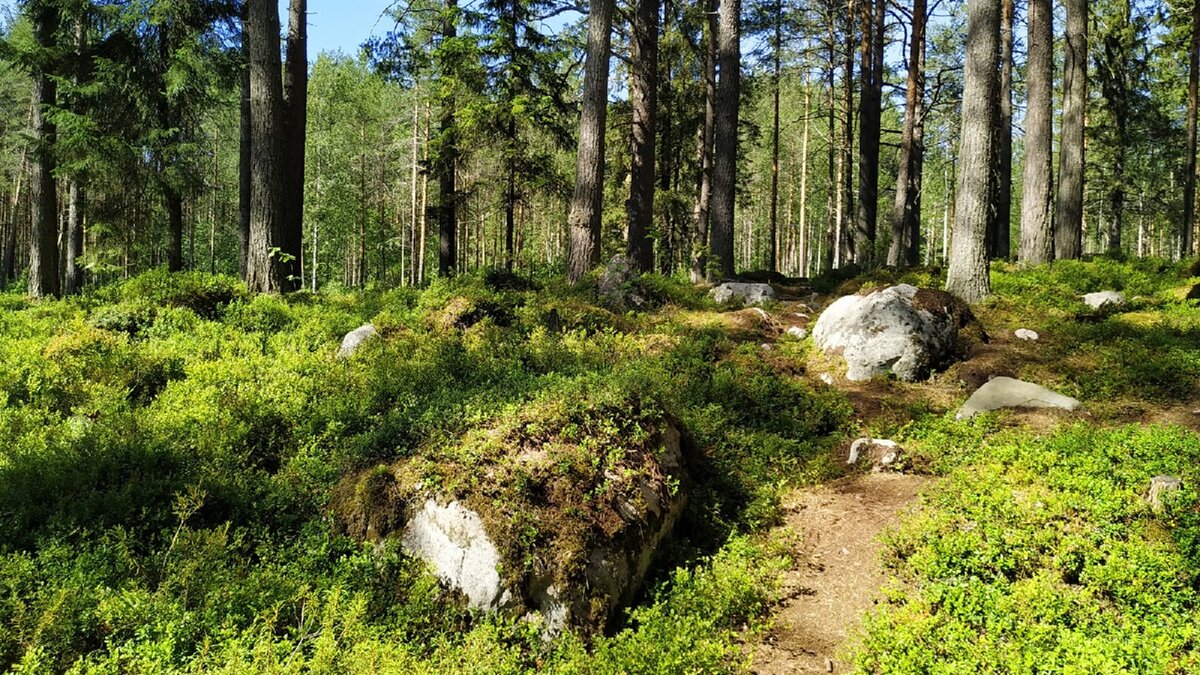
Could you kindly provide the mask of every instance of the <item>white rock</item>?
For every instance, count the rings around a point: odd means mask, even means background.
[[[769,284],[755,283],[727,282],[712,289],[709,294],[715,302],[722,303],[738,298],[748,305],[757,305],[769,300],[773,300],[777,297],[774,290]]]
[[[854,441],[850,448],[847,464],[855,464],[866,455],[870,458],[874,469],[883,469],[894,465],[900,458],[903,449],[895,442],[887,439],[876,439],[865,437]]]
[[[379,334],[373,324],[366,324],[349,333],[345,336],[337,353],[337,357],[341,359],[350,358],[364,343],[378,338]]]
[[[807,329],[797,326],[791,326],[787,331],[788,334],[798,339],[804,339],[807,335]]]
[[[1054,392],[1039,385],[1007,377],[996,377],[986,383],[974,392],[957,413],[956,419],[968,419],[981,412],[1007,408],[1031,407],[1040,408],[1058,408],[1070,411],[1076,409],[1081,405],[1078,400]]]
[[[1176,492],[1182,489],[1183,484],[1181,479],[1175,476],[1163,475],[1152,477],[1150,484],[1147,500],[1150,504],[1152,509],[1155,513],[1161,512],[1163,508],[1163,498],[1166,493]]]
[[[1083,295],[1083,302],[1093,309],[1098,310],[1110,306],[1113,308],[1123,307],[1126,303],[1126,299],[1123,293],[1112,291],[1101,291]]]
[[[407,553],[426,562],[438,578],[467,597],[469,608],[485,611],[496,611],[508,605],[512,596],[504,586],[499,575],[500,555],[497,547],[488,535],[478,514],[454,500],[444,506],[429,498],[423,506],[407,523],[401,539],[402,546]]]
[[[915,381],[927,376],[932,367],[942,364],[951,358],[957,346],[958,329],[955,318],[948,312],[931,311],[914,307],[913,301],[919,289],[903,284],[872,292],[864,296],[852,295],[840,298],[824,311],[818,319],[812,332],[815,345],[827,352],[840,353],[847,363],[847,378],[852,381],[862,381],[890,371],[902,380]]]
[[[822,373],[819,379],[823,382],[828,385],[833,385],[834,381],[833,377],[828,373]]]
[[[1040,337],[1038,333],[1032,330],[1023,328],[1015,330],[1015,335],[1019,340],[1033,341],[1037,341]]]

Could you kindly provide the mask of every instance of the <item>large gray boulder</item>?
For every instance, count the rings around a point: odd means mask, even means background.
[[[933,369],[947,366],[956,358],[959,348],[959,328],[972,319],[968,308],[945,292],[902,284],[859,295],[850,295],[838,299],[820,315],[811,333],[817,347],[828,353],[841,355],[847,363],[847,379],[860,382],[890,372],[906,382],[925,379]]]
[[[1083,302],[1093,310],[1115,309],[1125,306],[1127,301],[1124,294],[1116,291],[1101,291],[1085,294],[1082,298]]]
[[[1072,411],[1081,405],[1078,400],[1059,394],[1039,385],[1008,377],[995,377],[976,390],[957,413],[956,419],[968,419],[982,412],[998,410],[1004,408],[1055,408]]]
[[[765,302],[777,298],[774,290],[769,284],[759,283],[725,282],[715,287],[710,291],[710,295],[715,302],[722,303],[736,299],[740,299],[745,305],[760,305]]]
[[[344,338],[337,353],[338,359],[343,359],[351,357],[364,344],[379,337],[379,333],[373,324],[366,324],[348,333]]]

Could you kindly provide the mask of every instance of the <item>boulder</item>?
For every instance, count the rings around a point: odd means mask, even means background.
[[[759,283],[725,282],[710,290],[710,295],[715,302],[724,303],[738,298],[744,303],[750,305],[759,305],[769,300],[773,300],[777,297],[774,290],[769,284]]]
[[[898,468],[904,450],[895,442],[887,439],[875,439],[866,437],[855,440],[850,447],[849,455],[847,463],[852,465],[858,463],[862,460],[866,460],[874,471],[888,470]]]
[[[927,378],[932,370],[943,368],[958,358],[960,350],[959,329],[975,321],[966,305],[944,291],[917,288],[910,285],[898,285],[859,295],[846,296],[836,301],[820,315],[812,331],[815,345],[827,353],[842,355],[847,364],[847,378],[853,381],[867,380],[874,376],[891,372],[904,381],[915,381]]]
[[[1008,377],[995,377],[977,389],[958,411],[956,419],[968,419],[981,412],[998,410],[1004,408],[1056,408],[1072,411],[1081,406],[1078,400],[1054,392],[1039,385]]]
[[[622,255],[616,255],[608,263],[598,279],[598,289],[602,303],[611,309],[621,311],[640,308],[646,305],[647,301],[633,282],[639,277],[638,273],[631,260]]]
[[[1127,302],[1124,294],[1116,291],[1101,291],[1085,294],[1082,298],[1083,302],[1093,310],[1112,309],[1123,307]]]
[[[1039,334],[1032,330],[1023,328],[1015,330],[1015,337],[1021,340],[1028,341],[1035,341],[1039,340]]]
[[[617,453],[590,447],[586,453],[566,437],[522,417],[496,429],[479,430],[478,437],[466,440],[461,462],[445,458],[405,460],[346,479],[334,491],[334,509],[340,529],[359,540],[396,539],[407,554],[423,561],[445,586],[460,593],[464,604],[473,610],[541,620],[543,638],[552,638],[570,627],[596,632],[633,601],[656,553],[682,514],[690,481],[685,468],[679,430],[664,420],[647,440],[623,442]],[[494,452],[497,444],[509,449],[499,455],[479,457],[479,452]],[[438,481],[423,479],[420,471],[431,471]],[[607,458],[598,465],[589,459],[598,456]]]
[[[345,335],[337,353],[337,358],[342,359],[349,358],[364,344],[379,337],[379,333],[373,324],[366,324]]]
[[[1182,480],[1176,476],[1162,475],[1151,478],[1147,499],[1152,509],[1156,513],[1161,513],[1164,506],[1164,496],[1169,493],[1177,492],[1182,490],[1183,484]]]

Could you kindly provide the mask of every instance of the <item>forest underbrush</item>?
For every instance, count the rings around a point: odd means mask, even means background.
[[[779,528],[787,495],[848,473],[841,453],[850,438],[864,432],[902,442],[916,470],[938,477],[916,513],[884,536],[884,563],[893,580],[850,657],[865,672],[1070,671],[1186,672],[1197,667],[1200,514],[1194,489],[1200,437],[1200,310],[1184,296],[1200,280],[1163,261],[1098,261],[1023,270],[996,265],[993,298],[974,309],[990,339],[971,358],[923,384],[822,382],[818,376],[837,367],[786,328],[810,319],[835,293],[895,282],[940,285],[939,269],[814,280],[815,297],[785,297],[760,312],[716,304],[685,282],[650,275],[636,282],[645,308],[627,312],[604,305],[593,281],[577,286],[494,275],[439,281],[424,290],[348,291],[256,297],[225,276],[153,272],[67,300],[34,302],[0,294],[0,668],[21,672],[504,672],[621,673],[738,672],[750,667],[754,645],[769,631],[795,551]],[[693,482],[686,512],[637,603],[600,634],[543,641],[536,622],[473,615],[392,541],[360,542],[344,534],[335,487],[345,478],[401,462],[425,467],[450,487],[478,484],[471,469],[548,437],[565,446],[563,475],[600,475],[637,449],[650,420],[670,419],[682,430]],[[956,422],[954,413],[976,379],[1000,368],[1083,400],[1083,411],[1069,415],[1002,413]],[[541,555],[548,538],[582,526],[574,513],[549,514],[515,482],[496,502],[521,534],[513,559]],[[1157,515],[1143,500],[1150,476],[1179,475],[1185,488]],[[1106,288],[1126,292],[1130,305],[1102,315],[1085,310],[1076,295]],[[336,357],[342,335],[370,321],[381,334],[348,359]],[[1035,344],[1010,337],[1019,326],[1041,333]]]

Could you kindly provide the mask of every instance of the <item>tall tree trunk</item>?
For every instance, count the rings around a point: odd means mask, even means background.
[[[1065,0],[1067,11],[1064,68],[1064,96],[1060,151],[1059,181],[1055,221],[1055,259],[1076,259],[1082,255],[1084,179],[1084,119],[1087,95],[1087,65],[1088,53],[1087,38],[1088,0]]]
[[[1184,200],[1184,218],[1181,230],[1181,257],[1190,257],[1193,253],[1196,225],[1197,138],[1198,114],[1200,110],[1200,34],[1200,0],[1194,0],[1192,7],[1192,17],[1189,56],[1187,122],[1186,170]]]
[[[183,198],[181,192],[176,186],[169,184],[163,187],[164,206],[167,214],[169,242],[167,254],[169,271],[174,272],[182,271],[183,267]]]
[[[653,240],[648,235],[654,216],[655,170],[658,61],[658,28],[659,0],[637,0],[631,35],[631,97],[632,112],[630,186],[630,195],[627,205],[627,254],[634,267],[641,271],[652,271],[654,264]]]
[[[253,138],[253,128],[251,119],[250,70],[248,59],[248,50],[246,50],[247,58],[241,73],[239,164],[239,224],[238,231],[239,253],[239,275],[243,280],[247,280],[251,215],[252,169],[251,161]]]
[[[308,74],[307,49],[307,0],[290,0],[286,46],[287,56],[283,77],[284,139],[282,143],[285,158],[284,212],[281,222],[281,250],[285,257],[283,264],[285,270],[286,290],[298,290],[303,284],[303,236]]]
[[[783,9],[781,0],[776,0],[774,6],[774,33],[772,42],[773,58],[772,83],[773,105],[772,136],[772,164],[768,255],[767,260],[767,269],[771,272],[777,271],[778,229],[778,215],[780,136],[781,59]]]
[[[999,80],[996,92],[997,113],[994,134],[992,205],[988,229],[988,257],[1007,259],[1010,255],[1011,226],[1012,158],[1012,100],[1013,0],[1001,0],[1001,15],[999,51]]]
[[[614,11],[614,0],[591,0],[584,72],[583,94],[576,167],[576,177],[568,224],[569,228],[568,279],[576,282],[593,266],[599,263],[605,156],[605,137],[608,100],[608,82],[612,19]]]
[[[863,28],[861,46],[861,64],[860,69],[861,91],[859,105],[859,185],[855,225],[855,262],[863,266],[873,263],[877,219],[883,71],[883,47],[886,9],[885,0],[865,0],[862,9]]]
[[[798,252],[799,262],[798,277],[808,277],[810,273],[808,264],[810,240],[808,230],[809,226],[807,217],[808,201],[809,145],[811,118],[811,85],[805,79],[801,81],[805,92],[804,105],[804,123],[802,132],[801,151],[801,162],[799,220],[798,228],[799,240]]]
[[[712,216],[710,232],[710,249],[717,263],[716,275],[726,278],[734,276],[734,227],[736,192],[736,170],[740,89],[740,22],[741,0],[722,0],[718,12],[718,57],[719,75],[714,133],[714,146]]]
[[[712,154],[715,124],[717,37],[718,24],[716,14],[717,0],[707,0],[705,5],[707,18],[705,37],[704,81],[705,91],[705,110],[703,124],[697,136],[697,163],[699,167],[698,189],[693,218],[693,233],[691,279],[694,284],[704,279],[707,273],[708,258],[707,254],[710,218],[712,167]]]
[[[682,161],[681,153],[682,143],[676,144],[673,135],[675,97],[672,64],[668,58],[663,64],[663,71],[659,76],[660,94],[658,138],[659,142],[658,160],[659,170],[659,187],[666,194],[673,193],[679,181],[679,167]],[[662,243],[658,256],[660,273],[669,277],[674,271],[679,249],[679,236],[676,210],[672,199],[666,204],[660,204],[659,208],[662,225]],[[671,0],[663,0],[663,22],[661,33],[664,37],[672,35],[672,26],[678,20],[676,7]]]
[[[989,206],[989,186],[994,120],[998,112],[993,105],[998,76],[1000,9],[1001,0],[972,0],[968,4],[968,40],[965,60],[959,181],[956,213],[946,286],[947,290],[969,302],[976,302],[991,294],[985,243]]]
[[[32,128],[34,137],[33,174],[30,193],[32,208],[31,217],[30,260],[28,294],[34,298],[55,297],[60,294],[58,232],[58,204],[54,174],[56,167],[55,152],[56,128],[45,113],[57,103],[57,87],[43,63],[39,63],[33,73],[33,111]],[[60,20],[59,10],[50,3],[38,3],[33,9],[34,36],[39,49],[49,50],[54,48],[54,36]]]
[[[827,165],[826,214],[825,244],[823,254],[818,256],[817,271],[822,272],[831,269],[833,265],[834,236],[837,229],[837,206],[840,202],[836,199],[838,180],[835,145],[836,133],[836,116],[837,102],[835,82],[837,64],[836,51],[837,43],[835,31],[835,14],[831,11],[827,17],[828,25],[828,65],[827,78],[828,100],[826,161]],[[821,249],[820,240],[817,247]]]
[[[1031,265],[1043,264],[1052,260],[1054,245],[1052,223],[1053,170],[1052,165],[1053,122],[1052,114],[1053,98],[1053,14],[1050,0],[1029,0],[1028,11],[1027,88],[1028,92],[1027,110],[1025,118],[1025,153],[1019,257],[1021,263]]]
[[[79,172],[75,172],[68,179],[68,214],[66,231],[64,239],[66,245],[64,279],[64,294],[73,295],[81,290],[83,279],[83,272],[81,264],[83,241],[83,210],[85,205],[84,178]],[[84,74],[84,55],[87,44],[87,29],[86,14],[81,12],[75,23],[75,51],[76,65],[73,75],[73,80],[76,87],[81,86]],[[81,114],[83,110],[74,111]]]
[[[919,246],[920,209],[919,204],[921,161],[923,153],[923,140],[917,129],[922,128],[924,89],[923,57],[925,36],[926,0],[912,0],[912,26],[909,49],[904,118],[899,166],[892,217],[892,238],[888,253],[888,264],[894,266],[918,264],[914,258]]]
[[[453,93],[443,91],[439,120],[439,143],[434,170],[438,178],[439,192],[437,215],[439,234],[439,255],[438,270],[439,276],[449,276],[458,270],[457,214],[457,184],[458,135],[456,125],[456,98]],[[453,41],[457,35],[457,0],[446,0],[442,22],[442,41]],[[449,63],[442,63],[442,69],[453,68]],[[442,78],[449,80],[450,74],[443,71]]]
[[[854,210],[853,187],[853,170],[852,159],[854,148],[853,73],[855,45],[854,34],[855,26],[856,0],[850,0],[845,15],[845,43],[843,67],[843,107],[841,152],[839,162],[841,178],[837,196],[838,212],[835,234],[835,245],[833,249],[833,267],[836,268],[845,263],[853,249],[854,238],[847,233],[849,216]],[[870,29],[864,25],[864,30]]]
[[[251,158],[251,190],[249,246],[247,261],[247,284],[253,292],[278,292],[289,288],[286,267],[280,263],[279,249],[282,236],[282,219],[285,214],[285,200],[286,170],[284,166],[285,153],[283,144],[281,63],[279,45],[280,24],[277,5],[274,0],[247,0],[247,42],[249,49],[252,135]]]
[[[18,219],[18,213],[21,202],[22,186],[22,181],[28,170],[28,145],[22,145],[20,159],[17,164],[18,170],[14,178],[14,184],[10,198],[8,212],[5,221],[5,230],[0,253],[0,290],[6,288],[8,283],[14,278],[16,270],[16,263]],[[37,106],[37,102],[35,98],[30,104],[29,123],[32,128],[34,111]]]

